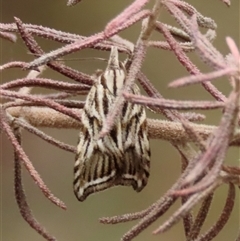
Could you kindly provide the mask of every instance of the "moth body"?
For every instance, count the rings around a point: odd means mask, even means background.
[[[82,127],[80,130],[74,169],[74,192],[79,201],[83,201],[91,194],[118,185],[131,186],[138,192],[144,188],[148,181],[150,162],[150,155],[149,142],[147,134],[146,114],[144,107],[133,103],[125,102],[121,113],[116,119],[110,132],[102,138],[97,139],[107,115],[111,110],[113,104],[125,83],[126,75],[124,64],[118,61],[118,53],[117,48],[112,48],[107,68],[98,78],[88,94],[81,118],[82,122]],[[139,94],[139,90],[136,84],[130,89],[133,94]]]

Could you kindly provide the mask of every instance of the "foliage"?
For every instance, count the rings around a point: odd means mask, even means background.
[[[240,79],[239,69],[240,53],[233,40],[227,36],[226,41],[230,51],[228,55],[224,56],[213,47],[212,42],[215,36],[216,24],[212,19],[201,15],[195,8],[184,1],[178,0],[155,0],[153,8],[149,10],[145,7],[149,0],[136,0],[106,25],[103,31],[88,37],[59,31],[38,25],[26,24],[16,17],[14,23],[8,24],[0,23],[0,37],[15,43],[16,39],[15,33],[19,34],[30,52],[36,56],[35,60],[29,63],[18,61],[13,61],[0,66],[0,71],[17,68],[29,70],[27,77],[10,81],[0,85],[0,95],[2,99],[0,118],[1,131],[7,136],[13,146],[15,163],[15,196],[22,216],[35,230],[47,240],[56,240],[33,216],[28,205],[25,194],[22,187],[21,164],[23,164],[45,196],[59,207],[66,209],[65,204],[52,194],[41,178],[21,146],[21,129],[25,129],[43,139],[51,144],[70,152],[76,153],[76,148],[53,138],[39,130],[38,127],[71,128],[81,128],[81,110],[84,105],[84,101],[74,100],[70,98],[87,94],[94,82],[95,77],[71,68],[62,63],[57,62],[57,58],[88,48],[109,51],[113,45],[117,47],[119,52],[127,53],[128,57],[126,63],[127,75],[124,86],[117,96],[112,109],[102,126],[101,137],[110,132],[116,119],[119,115],[126,101],[142,105],[156,113],[164,115],[169,121],[151,119],[147,120],[149,138],[168,140],[179,153],[182,165],[182,171],[178,179],[170,189],[158,200],[144,210],[136,213],[130,213],[113,217],[100,218],[101,223],[113,224],[135,220],[140,221],[122,237],[123,241],[131,240],[143,231],[165,213],[178,199],[182,200],[182,206],[154,231],[155,235],[166,231],[182,219],[183,221],[186,240],[202,241],[211,240],[218,235],[230,217],[235,202],[236,190],[240,185],[240,168],[236,166],[230,166],[224,163],[227,150],[231,147],[240,147],[239,113]],[[215,100],[209,101],[185,101],[165,99],[141,70],[142,65],[148,48],[164,49],[172,52],[183,67],[189,72],[189,76],[170,82],[169,87],[175,88],[196,84],[203,87]],[[212,199],[217,188],[222,185],[228,185],[229,189],[225,205],[219,218],[206,233],[202,234],[200,232],[211,205]],[[220,108],[223,113],[218,127],[192,123],[204,119],[203,115],[196,112],[179,112],[183,110],[210,110]],[[138,22],[142,22],[142,29],[135,44],[119,36],[120,32]],[[45,70],[46,66],[75,81],[75,84],[38,77]],[[44,52],[35,39],[36,36],[65,44],[64,46],[48,53]],[[223,76],[231,85],[232,89],[228,96],[223,95],[210,81]],[[193,51],[213,70],[209,73],[202,73],[186,54]],[[164,9],[173,17],[180,27],[171,26],[161,22],[159,15],[160,9]],[[53,89],[55,93],[37,95],[31,93],[32,88],[37,86]],[[136,80],[145,91],[147,96],[133,94],[129,92]],[[154,41],[150,39],[153,32],[159,33],[164,37],[165,41]],[[198,202],[201,206],[195,218],[191,211]],[[74,5],[81,1],[68,0],[68,5]],[[207,29],[206,33],[201,33],[200,27]],[[230,5],[230,1],[222,0],[225,4]],[[236,239],[240,241],[240,230]],[[195,146],[195,150],[190,146]]]

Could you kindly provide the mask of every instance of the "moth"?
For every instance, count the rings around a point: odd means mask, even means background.
[[[121,113],[115,121],[113,127],[109,133],[102,138],[98,139],[96,138],[100,132],[108,114],[111,110],[113,104],[121,89],[124,85],[126,78],[126,70],[124,64],[118,60],[118,51],[116,47],[112,47],[107,67],[105,71],[97,77],[95,82],[87,96],[84,108],[83,107],[81,119],[82,121],[82,126],[80,130],[74,168],[74,193],[79,201],[83,201],[91,194],[117,185],[132,186],[135,191],[140,192],[146,185],[149,177],[150,159],[150,151],[145,110],[143,106],[128,102],[125,102]],[[138,86],[135,83],[130,92],[136,94],[140,93]]]

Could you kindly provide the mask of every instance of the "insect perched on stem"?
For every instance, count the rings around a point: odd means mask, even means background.
[[[97,139],[107,115],[111,111],[112,105],[125,82],[126,76],[126,71],[123,63],[119,62],[118,57],[118,51],[116,47],[112,47],[107,69],[98,76],[87,97],[85,105],[82,112],[82,126],[80,131],[74,168],[74,192],[79,201],[84,201],[90,194],[118,185],[131,186],[138,192],[142,190],[147,183],[149,175],[150,159],[150,153],[149,142],[147,134],[146,112],[143,106],[127,102],[125,102],[121,113],[116,119],[111,131],[102,138]],[[133,94],[139,94],[139,88],[135,85],[130,89]]]

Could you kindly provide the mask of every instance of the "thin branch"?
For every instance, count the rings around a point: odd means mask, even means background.
[[[15,196],[20,212],[24,220],[35,230],[44,238],[49,241],[57,241],[57,239],[48,233],[44,227],[37,221],[33,215],[27,202],[26,196],[24,190],[22,180],[21,162],[19,154],[15,151],[14,152],[14,173],[15,179],[14,177]],[[20,146],[21,144],[21,136],[20,131],[18,127],[14,127],[14,134]]]
[[[77,129],[81,128],[81,122],[77,121],[70,117],[64,115],[49,108],[45,107],[38,108],[36,107],[24,107],[24,109],[16,107],[14,108],[7,108],[8,113],[14,117],[18,117],[21,116],[29,122],[32,126],[37,127],[62,128],[66,128]],[[154,139],[160,139],[168,141],[173,141],[177,143],[183,143],[190,140],[188,135],[180,123],[163,120],[151,119],[147,119],[149,138]],[[189,123],[189,124],[195,131],[199,135],[205,140],[215,131],[217,127],[215,126],[199,124]],[[230,146],[240,146],[240,131],[235,134],[230,142]],[[75,108],[74,111],[78,116],[81,116],[81,110]]]
[[[219,218],[215,224],[203,235],[202,235],[194,241],[209,241],[211,240],[218,235],[218,234],[223,228],[229,219],[233,209],[235,201],[235,186],[231,183],[229,183],[229,189],[228,194],[225,205]],[[191,240],[193,240],[192,238]]]
[[[7,121],[7,119],[4,115],[4,110],[1,109],[0,114],[0,120],[1,130],[5,132],[6,135],[12,144],[14,148],[14,151],[18,154],[19,158],[24,164],[29,173],[35,182],[46,197],[56,205],[64,209],[66,209],[66,207],[64,203],[59,199],[54,196],[45,184],[38,173],[33,166],[31,162],[20,145],[19,144],[16,138],[13,133],[11,128]]]

